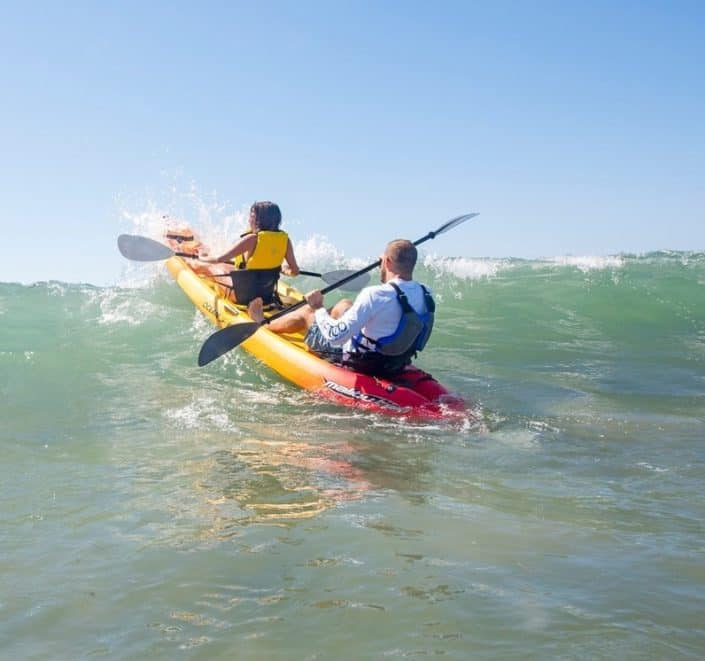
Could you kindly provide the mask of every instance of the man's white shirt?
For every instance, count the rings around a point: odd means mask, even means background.
[[[322,336],[333,346],[341,346],[344,351],[350,351],[352,347],[352,339],[361,331],[366,336],[374,340],[391,335],[397,330],[403,310],[397,301],[397,293],[389,282],[381,285],[367,287],[360,292],[352,306],[338,319],[332,318],[324,307],[315,310],[315,319]],[[419,314],[426,312],[426,307],[423,289],[417,281],[409,281],[395,278],[391,281],[405,293],[412,308]]]

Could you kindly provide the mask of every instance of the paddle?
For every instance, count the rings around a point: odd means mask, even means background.
[[[265,319],[261,322],[248,322],[231,325],[215,332],[202,345],[198,358],[198,366],[204,366],[236,347],[252,335],[261,327],[307,304],[305,300],[289,307]],[[472,213],[459,216],[448,221],[438,229],[413,242],[416,246],[452,229],[464,222],[480,214]],[[376,268],[382,263],[380,259],[372,264],[336,282],[321,290],[324,295],[338,288],[357,277]]]
[[[195,258],[194,254],[175,251],[169,247],[155,240],[143,236],[123,234],[117,240],[119,250],[123,256],[130,260],[146,262],[151,261],[161,261],[176,255],[189,258]],[[344,280],[348,283],[346,290],[351,291],[358,291],[368,284],[370,278],[368,274],[363,274],[358,276],[357,272],[350,270],[337,270],[321,274],[308,271],[300,271],[299,274],[321,278],[328,284],[334,283]],[[359,277],[348,279],[351,275]]]
[[[328,284],[332,284],[346,279],[351,275],[356,276],[351,280],[347,280],[345,290],[350,291],[358,291],[365,287],[370,282],[370,276],[368,272],[358,276],[356,271],[348,270],[344,269],[322,273],[299,270],[299,275],[311,276],[323,279]]]
[[[174,251],[169,247],[155,240],[145,237],[137,235],[121,234],[117,240],[118,248],[121,254],[128,259],[135,261],[162,261],[175,255],[188,256],[192,256],[184,253],[178,253]]]

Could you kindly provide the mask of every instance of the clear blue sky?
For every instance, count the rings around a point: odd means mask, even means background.
[[[297,237],[323,233],[348,256],[376,256],[382,243],[399,235],[415,239],[460,212],[481,211],[480,218],[431,244],[433,252],[451,256],[515,256],[596,255],[664,249],[705,250],[705,4],[701,2],[265,2],[129,2],[4,3],[0,25],[0,182],[0,224],[6,248],[0,267],[0,281],[51,279],[105,283],[117,281],[122,265],[114,237],[127,228],[120,214],[126,204],[136,211],[151,200],[168,199],[170,182],[190,183],[234,213],[257,198],[278,200]]]

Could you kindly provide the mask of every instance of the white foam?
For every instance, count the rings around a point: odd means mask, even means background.
[[[176,182],[170,185],[169,190],[158,196],[167,199],[168,203],[160,203],[153,199],[131,203],[131,207],[123,200],[117,201],[121,208],[120,215],[124,226],[124,232],[147,237],[164,243],[166,231],[170,229],[180,229],[188,227],[194,231],[196,238],[209,248],[211,254],[226,251],[247,228],[249,211],[246,207],[233,211],[228,209],[229,204],[218,201],[215,192],[209,196],[203,196],[193,183],[189,184],[184,192]],[[143,287],[165,275],[162,263],[132,263],[126,267],[120,282],[121,286],[134,287]]]
[[[316,234],[306,239],[293,241],[294,249],[297,261],[301,267],[305,269],[318,268],[331,268],[336,267],[344,262],[344,254],[340,251],[331,243],[326,236]]]
[[[47,282],[47,288],[49,295],[54,296],[64,297],[68,290],[68,286],[63,283],[53,281]]]
[[[501,269],[509,268],[512,266],[505,260],[480,258],[448,257],[440,257],[436,255],[428,255],[424,257],[423,265],[430,270],[438,274],[449,273],[460,279],[467,280],[480,280],[484,278],[488,278],[495,277]]]
[[[167,225],[168,214],[163,210],[156,207],[153,202],[147,202],[147,208],[141,211],[135,212],[127,210],[122,211],[122,217],[130,226],[130,232],[158,240],[162,239]]]
[[[234,432],[239,430],[213,398],[207,396],[203,397],[194,396],[190,404],[177,408],[168,409],[163,412],[164,417],[176,422],[180,426],[187,429],[205,428],[216,429],[222,431]]]
[[[228,204],[218,201],[216,194],[204,195],[191,183],[184,191],[177,181],[169,185],[169,190],[156,197],[168,200],[164,205],[151,199],[146,202],[132,202],[130,209],[126,200],[119,200],[121,218],[125,227],[124,232],[144,236],[163,242],[167,230],[189,227],[195,235],[208,249],[211,255],[223,252],[231,247],[248,228],[249,204],[233,211]],[[308,270],[322,270],[344,268],[360,268],[368,263],[360,259],[348,258],[324,235],[315,234],[303,238],[292,237],[296,258],[301,268]],[[145,286],[164,275],[164,268],[160,262],[152,263],[129,263],[125,268],[120,282],[121,286],[137,288]]]
[[[126,289],[143,289],[148,287],[160,280],[166,278],[166,270],[161,262],[147,263],[129,262],[124,268],[120,278],[119,287]]]
[[[647,462],[638,462],[637,465],[651,472],[658,473],[662,473],[669,472],[668,468],[663,468],[655,466]]]
[[[142,299],[127,298],[121,297],[119,289],[100,289],[89,293],[86,300],[92,304],[97,304],[100,310],[100,315],[96,321],[101,325],[118,325],[125,324],[131,326],[138,326],[149,320],[165,315],[165,310],[161,307]]]
[[[585,273],[590,271],[614,268],[621,268],[624,264],[623,258],[619,256],[559,256],[548,259],[547,262],[561,266],[569,266],[578,268],[580,271]]]

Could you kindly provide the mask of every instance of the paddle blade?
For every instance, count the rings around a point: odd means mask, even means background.
[[[160,261],[169,258],[175,254],[168,246],[146,237],[135,235],[121,234],[117,240],[118,248],[121,254],[128,259],[135,261]]]
[[[260,328],[261,324],[254,322],[236,324],[229,326],[214,333],[204,342],[199,353],[198,360],[198,367],[204,366],[233,349],[252,335]]]
[[[370,280],[370,273],[364,273],[344,284],[340,288],[347,291],[358,291],[367,286]],[[355,274],[357,271],[347,270],[337,270],[322,274],[321,277],[327,284],[333,284]]]
[[[434,236],[444,233],[464,222],[479,215],[479,213],[471,213],[469,214],[465,214],[454,218],[448,221],[442,226],[433,233]]]

